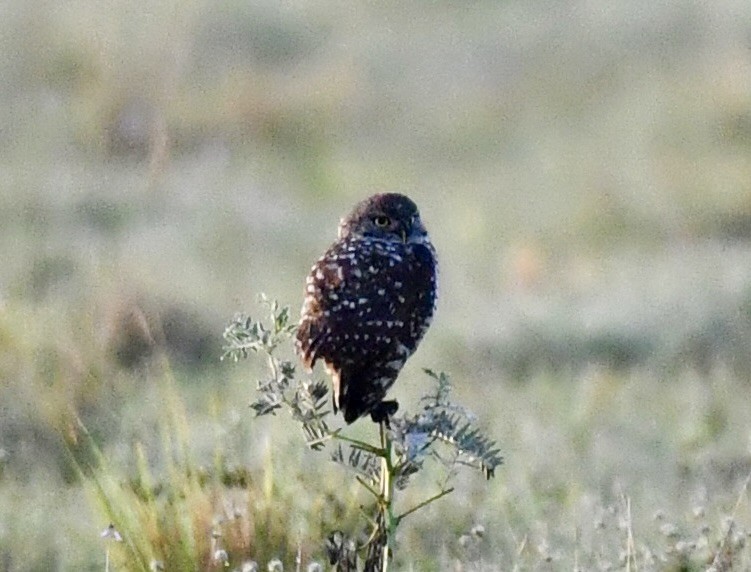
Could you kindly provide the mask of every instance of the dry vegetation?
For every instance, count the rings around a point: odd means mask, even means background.
[[[0,7],[0,474],[0,570],[104,570],[147,569],[169,561],[174,569],[221,569],[225,551],[231,569],[279,558],[287,570],[323,560],[321,540],[331,530],[355,525],[361,495],[337,466],[300,452],[297,436],[281,419],[253,420],[249,408],[256,365],[220,363],[222,329],[236,310],[253,311],[255,295],[264,290],[296,308],[309,263],[333,235],[336,218],[363,194],[384,188],[408,192],[420,205],[442,259],[441,298],[437,320],[394,392],[404,405],[423,394],[421,366],[451,372],[457,400],[474,410],[507,459],[489,485],[472,475],[458,478],[457,490],[408,522],[400,532],[397,570],[751,570],[750,437],[751,301],[751,5],[747,1],[589,2],[287,2],[50,2],[13,0]],[[124,542],[99,537],[113,520]]]

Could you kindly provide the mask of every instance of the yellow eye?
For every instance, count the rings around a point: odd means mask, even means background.
[[[389,217],[382,215],[378,215],[373,218],[373,221],[376,226],[382,228],[389,226],[391,224],[391,220]]]

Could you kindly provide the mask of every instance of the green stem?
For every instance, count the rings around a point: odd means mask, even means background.
[[[272,351],[267,349],[266,352],[269,365],[270,369],[271,369],[273,378],[275,381],[279,381],[280,377],[279,370],[276,358],[272,355]]]
[[[380,494],[372,487],[361,477],[358,475],[357,477],[356,475],[356,480],[367,490],[377,498],[380,498]]]
[[[384,519],[386,530],[386,541],[383,547],[382,572],[388,572],[389,556],[393,551],[393,545],[398,524],[398,520],[394,517],[393,510],[393,477],[394,469],[391,458],[392,454],[392,444],[386,433],[385,423],[381,421],[380,428],[380,438],[383,454],[381,458],[382,462],[381,481],[382,510],[384,511]]]
[[[429,498],[421,502],[415,506],[401,514],[396,519],[397,525],[407,516],[413,513],[431,503],[454,491],[453,487],[445,489]]]
[[[375,447],[367,443],[347,436],[340,433],[341,429],[337,429],[329,435],[330,438],[346,442],[366,452],[382,458],[385,456],[386,452],[383,446],[380,448]]]

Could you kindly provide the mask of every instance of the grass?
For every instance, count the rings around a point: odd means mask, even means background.
[[[107,544],[99,534],[115,520],[126,542],[110,544],[111,569],[145,569],[155,560],[216,566],[214,552],[225,549],[234,568],[250,557],[264,566],[274,557],[292,569],[299,549],[304,563],[321,559],[324,533],[355,520],[359,498],[333,465],[312,463],[280,420],[253,420],[247,407],[258,371],[251,366],[218,363],[224,321],[265,290],[296,307],[309,265],[333,237],[335,223],[350,204],[372,190],[401,189],[417,199],[440,254],[442,292],[437,320],[393,392],[402,403],[414,403],[421,394],[421,366],[451,372],[457,400],[471,408],[503,449],[507,461],[491,486],[460,478],[456,492],[405,522],[398,569],[518,570],[597,569],[661,570],[748,569],[751,521],[748,393],[750,324],[749,169],[748,6],[729,0],[703,6],[677,1],[616,3],[478,2],[459,10],[446,3],[356,5],[205,2],[143,6],[111,0],[93,6],[75,1],[55,9],[14,1],[0,8],[4,54],[0,69],[0,568],[6,570],[103,570]],[[87,469],[81,477],[64,444],[78,442],[75,459]]]
[[[112,565],[119,569],[149,570],[161,565],[165,569],[220,569],[226,565],[239,566],[254,559],[267,562],[278,556],[289,556],[299,551],[307,557],[322,532],[318,520],[352,521],[355,510],[335,490],[325,486],[302,499],[292,484],[303,476],[300,467],[290,467],[298,477],[279,478],[275,446],[267,441],[261,465],[255,469],[239,465],[224,456],[224,448],[217,444],[211,464],[201,464],[194,459],[190,444],[188,420],[167,373],[161,380],[164,419],[160,423],[161,446],[148,452],[143,443],[136,443],[132,451],[137,467],[128,481],[118,479],[119,471],[109,464],[84,426],[80,425],[80,436],[69,445],[72,454],[79,458],[82,449],[91,449],[84,457],[93,459],[93,463],[75,462],[82,470],[81,478],[104,518],[112,523],[117,523],[116,529],[122,540],[109,549]],[[156,453],[160,469],[156,474],[152,469]]]
[[[523,384],[498,386],[493,395],[507,406],[503,416],[494,416],[491,402],[476,412],[508,450],[507,464],[489,486],[460,478],[458,492],[410,519],[399,545],[410,547],[401,556],[401,565],[441,569],[449,565],[470,569],[573,567],[596,569],[618,568],[630,559],[635,569],[698,569],[715,556],[722,541],[739,569],[748,565],[749,554],[745,542],[751,514],[747,488],[750,466],[744,447],[745,405],[730,396],[742,394],[746,383],[719,376],[709,380],[693,373],[664,381],[639,373],[621,376],[597,369],[564,383],[560,376],[541,375]],[[63,498],[79,497],[76,508],[55,495],[55,509],[74,522],[49,529],[49,522],[28,537],[26,528],[40,511],[33,509],[3,532],[24,538],[16,547],[33,540],[46,547],[58,536],[78,542],[76,551],[39,552],[31,549],[30,569],[41,559],[68,557],[68,565],[87,555],[90,563],[102,560],[104,545],[97,535],[110,521],[118,523],[118,531],[136,545],[110,548],[111,564],[122,569],[147,569],[153,560],[183,569],[187,561],[210,569],[217,535],[234,566],[249,557],[264,562],[278,556],[290,566],[299,548],[307,561],[322,558],[320,540],[332,526],[340,527],[356,519],[358,501],[338,468],[299,457],[299,447],[283,419],[253,421],[242,405],[232,407],[217,394],[187,418],[190,386],[179,388],[163,362],[144,377],[153,388],[132,400],[142,416],[154,417],[156,431],[141,431],[126,409],[122,422],[139,440],[104,457],[86,431],[76,431],[77,455],[93,468],[83,480],[95,500],[89,517],[81,514],[79,486],[61,488]],[[40,483],[20,489],[9,465],[5,490],[29,493],[44,506],[50,494],[39,492]],[[433,487],[430,474],[418,490]],[[404,500],[407,505],[421,500],[419,494]],[[480,536],[470,531],[479,525],[485,530]],[[47,486],[57,478],[50,473],[45,480]],[[149,402],[159,405],[149,413]],[[724,391],[710,392],[718,384]]]
[[[693,375],[655,391],[656,381],[637,376],[622,379],[599,371],[563,386],[557,378],[543,377],[503,391],[498,397],[526,413],[489,424],[493,433],[512,444],[507,466],[500,469],[502,485],[460,479],[458,493],[410,517],[399,543],[410,548],[400,555],[400,566],[471,569],[543,568],[617,569],[626,565],[639,569],[700,569],[715,558],[743,569],[751,558],[746,543],[751,513],[747,490],[751,466],[746,455],[736,455],[746,437],[726,428],[742,426],[745,418],[743,403],[732,409],[725,398],[707,399],[705,381]],[[161,378],[161,444],[135,446],[131,455],[137,465],[129,481],[95,451],[94,472],[85,480],[101,505],[100,518],[117,523],[121,535],[140,544],[116,546],[111,562],[129,569],[146,569],[155,560],[167,567],[211,569],[217,545],[222,546],[234,567],[251,558],[264,563],[278,556],[290,566],[299,550],[305,562],[324,560],[320,540],[333,527],[355,529],[359,499],[341,471],[326,464],[301,473],[301,466],[320,463],[320,458],[301,462],[285,419],[272,419],[265,438],[255,439],[260,458],[244,467],[233,463],[229,441],[220,437],[226,422],[216,419],[213,463],[202,466],[192,458],[197,443],[169,375]],[[414,503],[432,486],[430,474],[404,504]],[[682,391],[672,411],[664,411],[664,404],[675,398],[675,389]],[[674,428],[659,437],[653,426]],[[243,420],[246,430],[261,421]],[[83,433],[86,446],[94,446]]]

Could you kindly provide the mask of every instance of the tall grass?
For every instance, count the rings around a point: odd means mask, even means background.
[[[80,420],[78,436],[67,444],[82,479],[99,509],[99,520],[111,523],[122,540],[108,545],[113,569],[152,570],[158,565],[167,570],[220,569],[253,561],[265,564],[277,557],[291,563],[298,555],[306,561],[321,556],[323,527],[331,517],[342,524],[356,519],[357,510],[346,488],[338,488],[330,480],[308,481],[314,488],[300,489],[296,482],[312,472],[299,465],[279,466],[277,445],[267,441],[262,464],[254,470],[239,464],[217,446],[210,465],[197,462],[191,447],[189,421],[169,371],[165,370],[160,379],[161,416],[159,426],[161,445],[158,451],[148,451],[143,443],[135,443],[133,450],[137,469],[130,475],[112,466]],[[158,468],[153,467],[154,459],[159,459]],[[289,452],[283,451],[279,455],[286,458]]]

